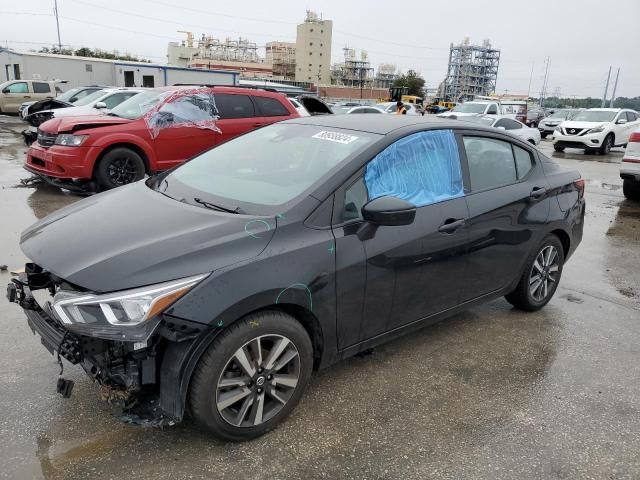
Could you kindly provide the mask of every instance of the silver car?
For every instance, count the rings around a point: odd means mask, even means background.
[[[541,133],[535,128],[529,127],[523,123],[512,118],[508,115],[476,115],[459,118],[462,121],[467,121],[505,130],[534,145],[538,145],[541,140]]]
[[[572,119],[574,115],[580,111],[579,109],[558,109],[546,117],[541,120],[538,125],[538,129],[542,138],[544,138],[548,135],[552,133],[563,121]]]

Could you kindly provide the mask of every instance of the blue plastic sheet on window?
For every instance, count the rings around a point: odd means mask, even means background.
[[[464,195],[463,182],[456,139],[452,130],[436,130],[416,133],[399,140],[377,155],[366,167],[364,178],[370,200],[384,196],[392,196],[406,200],[419,207]]]

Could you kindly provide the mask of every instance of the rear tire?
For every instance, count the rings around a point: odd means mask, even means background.
[[[504,297],[516,308],[527,311],[537,311],[546,305],[554,295],[561,277],[564,261],[564,252],[562,244],[557,236],[549,234],[544,239],[540,246],[530,256],[527,260],[523,274],[515,290]]]
[[[292,411],[300,399],[309,381],[313,366],[313,349],[311,341],[304,327],[292,317],[279,311],[266,311],[252,314],[236,322],[218,336],[200,359],[192,378],[189,394],[190,408],[196,422],[219,438],[228,441],[240,441],[255,438],[272,429]]]
[[[627,179],[623,179],[623,194],[627,199],[636,201],[640,201],[640,182]]]
[[[123,147],[118,147],[109,151],[100,159],[96,169],[95,176],[102,189],[111,189],[140,180],[145,177],[145,165],[141,156],[136,152],[129,148]]]
[[[560,146],[554,145],[554,150],[557,152],[564,152],[565,148]]]

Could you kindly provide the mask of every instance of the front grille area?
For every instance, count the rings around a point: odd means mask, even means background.
[[[563,128],[565,135],[578,135],[585,129],[576,128]]]
[[[52,146],[55,142],[57,135],[58,134],[53,134],[45,132],[38,130],[38,134],[37,139],[38,143],[43,147],[47,148]]]

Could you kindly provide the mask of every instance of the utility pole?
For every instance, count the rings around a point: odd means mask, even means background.
[[[610,66],[609,70],[606,84],[602,100],[601,104],[601,108],[604,108],[606,105],[606,98],[609,84],[611,73],[611,71],[612,67]]]
[[[547,57],[546,62],[545,72],[543,84],[540,101],[540,108],[544,108],[544,102],[546,95],[546,91],[548,79],[548,73],[549,69],[550,57]]]
[[[620,67],[618,67],[615,80],[612,94],[609,106],[611,108],[613,107],[613,103],[615,99],[616,92],[618,81],[620,71]]]
[[[59,51],[62,51],[62,46],[61,41],[60,30],[58,12],[57,0],[54,0],[54,10],[56,19],[57,33],[58,41]]]
[[[535,58],[532,62],[532,67],[531,71],[529,84],[527,93],[527,97],[531,96],[530,95],[532,79],[535,63]]]

